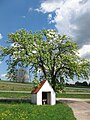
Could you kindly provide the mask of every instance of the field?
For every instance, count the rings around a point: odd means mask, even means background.
[[[72,110],[66,104],[62,103],[57,103],[57,104],[53,106],[45,105],[41,106],[33,105],[29,102],[31,101],[26,99],[25,101],[24,101],[20,99],[19,101],[17,100],[2,100],[2,98],[29,98],[31,97],[31,93],[33,86],[32,88],[32,84],[13,83],[11,81],[11,83],[6,81],[6,82],[1,81],[0,84],[0,116],[0,120],[36,120],[34,119],[39,120],[77,120],[74,117]],[[64,93],[61,93],[57,94],[57,97],[60,98],[85,98],[90,99],[90,89],[88,88],[79,88],[65,87]],[[77,94],[73,94],[71,93],[76,93],[74,92],[79,93]],[[79,94],[80,93],[84,93],[83,94]],[[89,94],[86,94],[87,93]]]
[[[0,97],[11,98],[30,98],[31,96],[31,94],[30,94],[32,90],[33,86],[32,88],[32,84],[28,83],[30,84],[16,83],[10,82],[12,83],[8,82],[5,82],[1,81],[0,84]],[[86,93],[90,93],[90,88],[77,88],[73,87],[75,88],[71,87],[65,87],[64,92],[65,90],[65,92],[61,94],[62,93],[57,94],[57,97],[59,97],[63,98],[61,97],[66,98],[89,98],[90,100],[90,94],[86,94]],[[78,93],[76,94],[71,94],[73,93]],[[79,94],[82,93],[84,94]]]
[[[53,106],[46,105],[44,106],[40,106],[32,105],[28,103],[17,104],[13,103],[10,104],[6,103],[1,103],[0,106],[0,120],[75,120],[72,110],[65,104],[60,103]]]
[[[14,91],[31,91],[32,89],[32,85],[30,84],[25,84],[19,83],[15,83],[3,82],[5,83],[0,82],[0,90]]]
[[[88,88],[84,87],[80,88],[82,87],[65,87],[64,91],[67,92],[78,92],[76,93],[80,92],[85,93],[90,93],[90,87],[86,87]]]
[[[75,120],[72,110],[65,104],[60,103],[53,106],[39,106],[33,105],[25,101],[25,102],[20,101],[18,104],[17,100],[15,103],[15,101],[11,102],[9,101],[5,101],[1,100],[0,105],[0,120],[36,120],[34,119],[39,120],[57,120],[55,119],[60,120]],[[0,90],[1,90],[0,94],[0,98],[30,98],[31,96],[30,91],[31,93],[32,87],[30,84],[11,83],[7,82],[2,83],[3,81],[0,84]],[[27,93],[28,91],[30,93]],[[3,92],[6,91],[8,92]],[[25,91],[26,93],[24,93]],[[64,115],[65,114],[67,115]]]

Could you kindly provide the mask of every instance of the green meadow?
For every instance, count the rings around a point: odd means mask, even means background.
[[[33,105],[29,103],[18,103],[20,104],[14,103],[0,103],[0,120],[77,120],[74,117],[72,110],[65,104],[61,103],[59,103],[53,106],[45,105],[41,106]]]

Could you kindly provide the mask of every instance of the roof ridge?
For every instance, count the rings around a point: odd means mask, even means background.
[[[32,94],[37,94],[38,92],[42,87],[47,80],[43,80],[42,82],[41,80],[39,87],[35,88],[32,92]]]

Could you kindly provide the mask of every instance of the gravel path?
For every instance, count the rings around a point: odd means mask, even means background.
[[[89,104],[85,102],[82,102],[78,101],[80,102],[68,103],[68,104],[72,109],[76,118],[78,119],[76,120],[90,120],[90,104]]]
[[[90,102],[90,99],[79,99],[65,98],[57,98],[57,101],[59,101],[67,103],[69,106],[70,107],[72,108],[74,115],[77,120],[90,120],[90,104],[85,102]]]

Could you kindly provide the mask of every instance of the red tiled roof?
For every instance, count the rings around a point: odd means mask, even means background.
[[[32,94],[37,94],[38,92],[42,87],[46,81],[47,80],[43,80],[42,82],[41,80],[39,87],[38,87],[32,91]]]

